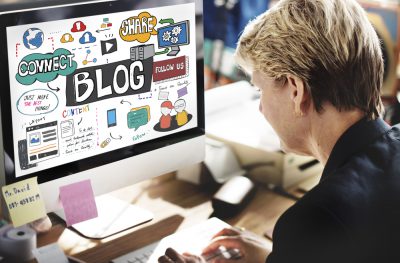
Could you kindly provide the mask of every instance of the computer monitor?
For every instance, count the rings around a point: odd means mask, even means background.
[[[164,48],[168,52],[166,56],[176,56],[180,50],[179,46],[183,45],[187,45],[190,43],[189,32],[189,21],[187,20],[177,23],[173,23],[167,26],[159,28],[157,34],[158,40],[158,44],[160,48]],[[169,46],[172,49],[169,52]],[[175,33],[179,32],[179,34]]]
[[[202,76],[203,66],[196,58],[196,42],[202,41],[202,32],[196,32],[195,1],[124,1],[120,0],[83,3],[57,6],[58,1],[45,1],[40,3],[57,5],[35,9],[14,11],[0,14],[0,67],[1,85],[0,174],[0,186],[9,184],[32,177],[37,177],[47,212],[60,210],[59,187],[90,178],[95,196],[159,175],[176,170],[189,164],[202,161],[204,157],[204,93]],[[186,46],[173,56],[155,48],[161,45],[157,33],[160,29]]]

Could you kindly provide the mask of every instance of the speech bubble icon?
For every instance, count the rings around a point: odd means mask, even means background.
[[[144,107],[133,108],[127,115],[127,120],[128,128],[131,129],[135,129],[135,132],[141,126],[145,125],[149,122],[150,118],[150,107],[148,106],[142,106]]]
[[[17,108],[19,112],[25,115],[33,116],[36,115],[47,114],[51,112],[57,108],[59,101],[57,96],[51,91],[44,89],[36,89],[23,93],[17,102]]]

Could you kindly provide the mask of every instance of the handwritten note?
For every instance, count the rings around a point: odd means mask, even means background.
[[[34,177],[12,184],[2,187],[3,194],[14,228],[31,222],[46,216],[46,212],[45,208],[40,192],[37,181],[37,177]]]
[[[79,127],[78,133],[74,136],[73,137],[71,133],[71,136],[67,137],[62,140],[62,146],[61,150],[64,154],[69,155],[92,149],[95,147],[96,140],[95,127],[91,126],[88,127],[80,128]]]
[[[64,209],[66,220],[67,227],[68,226],[84,221],[97,217],[98,213],[90,180],[83,181],[60,187],[60,198]]]

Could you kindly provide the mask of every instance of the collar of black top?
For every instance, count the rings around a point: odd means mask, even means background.
[[[322,175],[321,180],[325,178],[334,172],[338,168],[344,164],[346,160],[356,153],[360,151],[365,146],[371,143],[384,134],[390,130],[390,126],[384,122],[380,117],[375,120],[368,120],[367,118],[363,118],[350,127],[348,130],[346,130],[336,143],[329,157],[326,165],[323,171]]]

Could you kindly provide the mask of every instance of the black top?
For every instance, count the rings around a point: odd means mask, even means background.
[[[339,139],[335,145],[325,167],[319,184],[306,194],[280,217],[275,227],[273,235],[273,252],[267,257],[267,263],[276,263],[305,262],[309,263],[344,262],[400,262],[400,126],[389,127],[381,118],[370,122],[363,118],[347,130]]]

